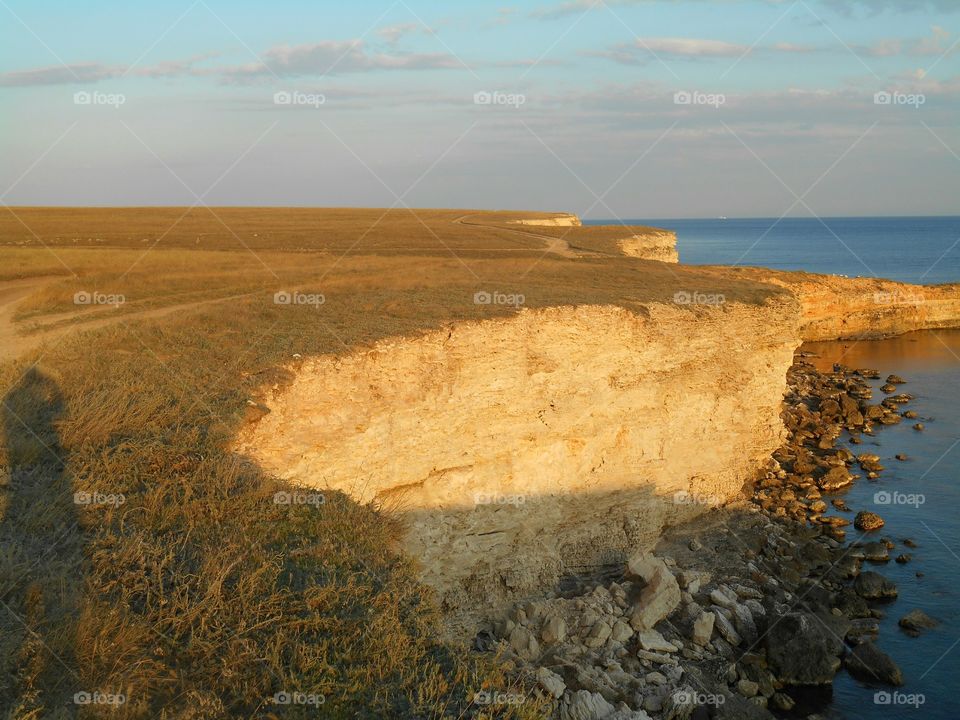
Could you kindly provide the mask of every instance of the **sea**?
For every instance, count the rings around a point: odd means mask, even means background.
[[[817,354],[810,361],[828,371],[834,363],[878,369],[884,378],[893,372],[908,381],[898,389],[916,397],[907,407],[916,411],[926,430],[913,430],[915,420],[880,429],[852,451],[878,453],[886,469],[877,482],[862,478],[842,494],[852,511],[871,510],[883,516],[886,527],[874,534],[891,539],[896,545],[889,555],[910,554],[910,562],[872,567],[897,583],[900,597],[880,608],[884,611],[878,645],[900,665],[906,682],[899,689],[875,686],[854,679],[841,669],[832,690],[814,710],[833,720],[960,719],[960,329],[916,332],[880,341],[807,343],[803,349]],[[591,221],[584,224],[615,224],[652,225],[677,231],[680,262],[687,264],[747,265],[841,275],[875,277],[925,284],[960,282],[960,217],[851,217],[783,219],[643,219]],[[917,607],[938,620],[939,626],[912,638],[898,627],[898,619]],[[885,397],[875,380],[874,399]],[[902,543],[908,537],[918,545],[913,550]],[[857,536],[851,525],[847,538]],[[905,462],[894,458],[905,452]]]

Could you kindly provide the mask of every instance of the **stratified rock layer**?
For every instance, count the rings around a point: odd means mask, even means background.
[[[424,579],[438,589],[450,609],[481,607],[486,613],[504,601],[544,590],[566,574],[625,560],[627,552],[654,545],[664,525],[695,516],[735,496],[780,443],[785,430],[779,416],[786,372],[797,344],[796,305],[786,298],[760,306],[735,304],[692,309],[651,304],[635,312],[612,306],[562,307],[522,311],[512,318],[465,324],[419,337],[380,342],[372,350],[305,361],[292,385],[265,403],[272,409],[240,439],[239,448],[271,471],[304,487],[340,489],[361,501],[377,501],[405,512],[409,528],[406,546],[422,567]]]

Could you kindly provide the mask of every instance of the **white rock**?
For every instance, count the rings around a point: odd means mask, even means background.
[[[691,637],[692,641],[701,646],[706,646],[711,639],[714,626],[715,617],[713,613],[701,612],[694,622]]]
[[[742,640],[740,636],[736,631],[729,619],[721,612],[719,608],[713,608],[713,613],[715,617],[715,626],[720,634],[732,647],[738,647]]]
[[[610,626],[605,621],[601,620],[594,624],[583,643],[586,647],[593,648],[598,648],[605,644],[610,637],[612,631]]]
[[[517,626],[511,633],[510,638],[510,645],[519,656],[526,660],[531,660],[539,655],[539,644],[531,632],[527,629],[521,626]]]
[[[548,618],[543,625],[540,635],[542,641],[548,644],[552,644],[565,641],[567,634],[567,628],[565,620],[561,617],[556,615]]]
[[[646,630],[638,633],[637,637],[641,648],[648,651],[659,652],[677,652],[677,647],[669,642],[656,630]]]
[[[611,639],[620,643],[625,643],[633,636],[634,632],[630,625],[622,620],[617,620],[613,626],[611,633]]]
[[[539,686],[545,691],[557,699],[562,696],[566,688],[565,684],[559,675],[544,667],[540,667],[537,671],[536,676]]]
[[[606,720],[615,713],[615,707],[609,703],[598,693],[592,693],[586,690],[579,690],[573,693],[568,692],[564,697],[564,702],[560,704],[559,713],[561,720]]]
[[[643,579],[646,583],[640,595],[639,600],[631,611],[630,624],[636,630],[652,629],[655,624],[669,615],[681,601],[681,592],[677,580],[662,561],[648,553],[633,556],[628,564],[627,572]]]

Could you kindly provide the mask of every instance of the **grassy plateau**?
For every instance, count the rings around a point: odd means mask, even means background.
[[[0,448],[0,719],[281,717],[388,718],[542,717],[536,699],[519,706],[477,707],[472,698],[481,688],[526,689],[530,682],[493,658],[438,642],[439,611],[429,589],[418,581],[416,560],[398,550],[403,518],[333,493],[321,507],[277,505],[273,497],[284,485],[229,449],[237,429],[257,415],[251,401],[261,387],[288,382],[301,357],[349,352],[390,336],[415,335],[454,323],[510,316],[516,308],[473,303],[479,290],[524,294],[526,309],[567,304],[618,304],[641,312],[648,302],[668,302],[679,289],[725,294],[728,302],[762,303],[780,290],[746,279],[731,279],[690,268],[596,253],[570,258],[550,251],[550,241],[570,229],[528,227],[520,234],[504,225],[510,217],[550,217],[550,213],[492,214],[484,222],[480,211],[419,210],[168,208],[116,209],[14,208],[0,211],[0,384],[3,439]],[[277,703],[277,693],[299,694],[301,702]],[[276,293],[320,301],[278,302]],[[591,238],[590,228],[574,228],[572,237]],[[604,242],[612,231],[598,228],[595,239]],[[457,222],[467,214],[480,224]]]

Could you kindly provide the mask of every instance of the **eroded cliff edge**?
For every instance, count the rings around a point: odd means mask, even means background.
[[[241,436],[238,449],[278,475],[305,487],[342,490],[361,501],[375,500],[404,512],[409,525],[406,548],[422,567],[424,579],[439,592],[454,622],[470,623],[473,614],[554,586],[562,576],[622,561],[628,551],[653,546],[665,525],[681,521],[733,499],[780,443],[784,432],[780,411],[786,373],[799,340],[799,305],[783,294],[758,305],[734,303],[692,309],[650,302],[634,311],[616,306],[569,306],[520,311],[512,317],[461,324],[444,331],[381,342],[368,351],[305,360],[292,385],[266,401],[272,412]]]

